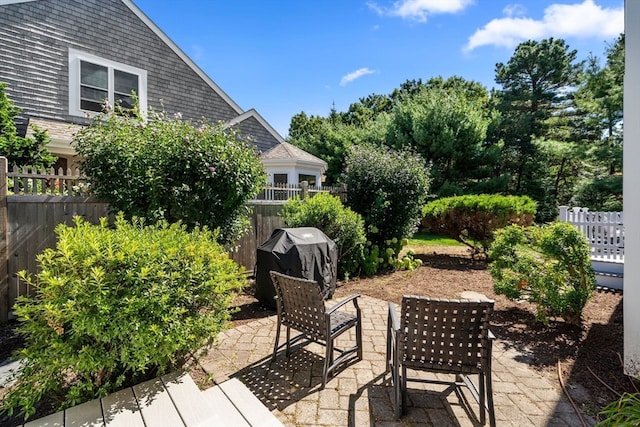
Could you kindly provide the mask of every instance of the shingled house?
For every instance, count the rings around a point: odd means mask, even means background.
[[[0,82],[7,83],[6,94],[22,111],[22,118],[30,129],[34,125],[47,130],[52,140],[48,149],[60,158],[58,167],[72,167],[75,152],[70,144],[76,127],[88,124],[92,115],[101,110],[104,98],[111,104],[119,101],[125,106],[131,102],[131,90],[137,94],[141,110],[165,111],[171,114],[180,112],[184,119],[206,119],[211,122],[223,122],[238,128],[242,135],[251,137],[260,152],[266,152],[285,141],[255,109],[243,110],[130,0],[0,0]]]

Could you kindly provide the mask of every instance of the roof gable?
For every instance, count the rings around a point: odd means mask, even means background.
[[[326,167],[327,163],[323,160],[287,142],[282,142],[265,153],[260,157],[264,160],[287,160],[291,159],[300,160],[310,164],[314,163],[315,164]]]

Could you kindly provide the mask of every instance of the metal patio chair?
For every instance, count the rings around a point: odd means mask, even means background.
[[[357,360],[362,360],[362,338],[361,313],[357,299],[360,295],[353,295],[339,302],[329,309],[325,307],[323,295],[320,287],[316,281],[292,277],[272,270],[270,274],[276,291],[276,301],[278,322],[272,360],[275,360],[278,351],[281,326],[286,326],[287,335],[286,340],[286,356],[290,355],[290,344],[304,338],[326,345],[323,371],[322,388],[324,388],[329,374],[339,365],[347,360],[352,355],[357,355]],[[353,326],[356,331],[356,345],[347,349],[339,349],[334,347],[334,340]],[[356,309],[356,315],[339,309],[351,301]],[[292,339],[289,332],[292,328],[303,333]],[[339,356],[334,359],[334,352],[338,352]]]
[[[391,378],[394,391],[395,414],[397,418],[406,413],[407,381],[413,381],[456,386],[456,392],[460,393],[460,386],[467,386],[471,394],[480,405],[479,418],[482,425],[486,424],[486,412],[488,412],[491,427],[495,427],[495,417],[492,392],[491,373],[491,356],[493,336],[489,329],[489,322],[493,312],[494,300],[458,300],[436,299],[405,295],[402,300],[401,313],[399,318],[393,303],[389,303],[387,347],[387,372],[391,371]],[[455,374],[455,381],[430,380],[407,377],[407,369],[418,371]],[[468,376],[473,374],[478,374],[478,388]]]

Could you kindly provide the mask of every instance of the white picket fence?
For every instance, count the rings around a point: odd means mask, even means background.
[[[588,241],[591,246],[591,251],[592,259],[619,262],[624,262],[624,231],[623,212],[590,212],[588,208],[560,206],[560,221],[570,222],[583,232]]]
[[[299,184],[277,184],[269,183],[253,201],[258,203],[266,201],[266,202],[279,201],[286,201],[295,197],[303,199],[310,197],[322,192],[328,192],[340,198],[342,202],[346,201],[346,187],[344,186],[333,187],[319,186],[310,186],[305,180]]]

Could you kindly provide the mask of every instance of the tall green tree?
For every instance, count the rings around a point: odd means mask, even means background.
[[[499,158],[499,151],[485,145],[487,128],[490,121],[486,110],[488,98],[488,91],[478,83],[465,81],[456,77],[446,80],[440,78],[432,79],[418,91],[411,95],[398,100],[392,114],[391,125],[386,136],[386,143],[396,148],[409,147],[416,150],[427,161],[432,164],[432,191],[441,196],[460,195],[472,191],[475,185],[494,176],[494,164]]]
[[[596,210],[622,210],[622,195],[623,105],[624,55],[625,39],[623,33],[617,39],[606,47],[606,64],[601,66],[598,58],[593,56],[589,57],[580,87],[576,93],[576,103],[581,120],[576,124],[576,128],[581,130],[579,137],[585,147],[585,161],[590,165],[576,189],[573,203]]]
[[[513,176],[509,186],[509,191],[515,194],[527,194],[542,204],[556,204],[544,184],[545,166],[540,161],[535,140],[547,138],[556,139],[554,133],[558,127],[562,128],[570,118],[573,104],[572,94],[577,85],[582,63],[576,61],[577,51],[572,49],[561,39],[548,38],[540,41],[530,40],[519,44],[508,62],[496,64],[496,82],[502,86],[502,90],[498,91],[500,118],[499,125],[495,126],[496,136],[504,142],[504,153],[503,162],[505,170]],[[541,208],[538,213],[544,215],[548,210]]]

